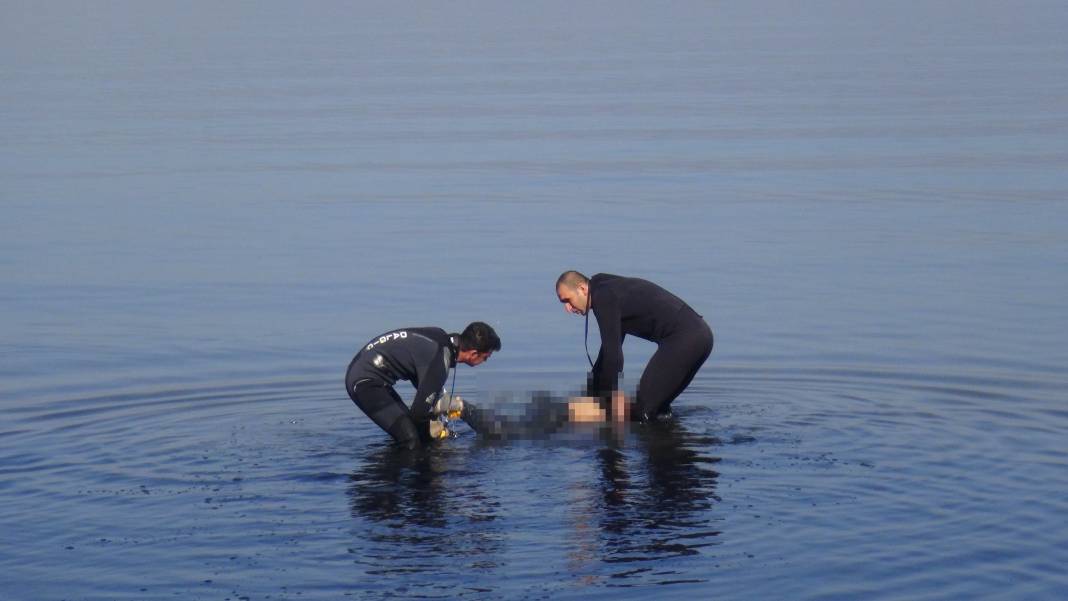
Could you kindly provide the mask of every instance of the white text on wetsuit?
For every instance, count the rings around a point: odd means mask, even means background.
[[[378,339],[368,344],[364,349],[369,350],[378,345],[393,340],[407,338],[408,333],[404,330],[381,335]]]

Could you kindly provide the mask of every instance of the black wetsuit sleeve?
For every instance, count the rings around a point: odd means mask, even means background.
[[[421,435],[428,434],[428,424],[430,420],[430,410],[438,392],[442,390],[447,378],[447,370],[445,362],[445,347],[440,347],[433,357],[420,372],[418,380],[418,386],[411,407],[411,417]]]
[[[609,394],[617,389],[618,383],[618,377],[623,367],[623,358],[622,347],[624,335],[622,331],[622,311],[618,299],[611,292],[604,290],[595,300],[596,305],[595,314],[597,319],[601,341],[601,345],[597,360],[594,367],[592,380],[594,385],[593,392],[599,395]]]

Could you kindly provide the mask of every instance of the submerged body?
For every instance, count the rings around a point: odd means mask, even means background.
[[[571,425],[590,424],[605,424],[608,418],[596,399],[585,397],[554,397],[549,392],[533,392],[528,402],[500,402],[477,405],[464,400],[462,413],[458,416],[481,437],[492,439],[541,438],[552,436],[567,430]]]

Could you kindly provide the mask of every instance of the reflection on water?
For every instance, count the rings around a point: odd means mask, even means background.
[[[595,494],[573,510],[577,533],[586,531],[586,520],[595,521],[598,540],[596,558],[607,564],[629,564],[611,568],[611,578],[628,578],[654,570],[641,564],[648,562],[656,566],[656,579],[669,579],[681,572],[673,566],[672,557],[698,554],[701,548],[713,545],[719,532],[711,527],[709,511],[719,499],[715,492],[717,473],[708,466],[720,460],[696,450],[706,446],[707,441],[695,438],[676,418],[635,428],[632,440],[634,449],[629,452],[620,446],[614,445],[599,449],[596,454],[599,471]]]
[[[528,543],[524,553],[537,557],[568,577],[568,587],[611,583],[615,586],[632,586],[654,582],[700,582],[704,580],[675,558],[697,555],[715,543],[719,532],[711,512],[719,500],[715,491],[718,473],[710,467],[720,460],[707,454],[719,441],[691,434],[679,420],[673,419],[642,427],[590,430],[583,458],[591,470],[559,475],[554,489],[543,493],[566,501],[558,527],[550,513],[536,516],[538,527],[549,533],[559,528],[563,540]],[[367,574],[438,573],[492,571],[508,565],[507,533],[527,509],[520,504],[508,512],[492,484],[516,454],[534,453],[546,462],[558,451],[572,448],[577,439],[573,435],[542,442],[533,448],[524,446],[531,441],[451,441],[426,450],[407,451],[388,444],[377,445],[365,455],[361,466],[351,474],[346,490],[353,517],[364,522],[356,551]],[[491,451],[497,458],[481,465]],[[530,467],[517,464],[516,471]]]
[[[408,451],[391,444],[373,445],[362,466],[351,474],[346,492],[350,500],[352,516],[366,521],[371,528],[353,542],[360,547],[355,549],[368,574],[492,570],[498,566],[497,558],[503,539],[495,523],[500,504],[493,495],[486,493],[478,478],[464,477],[464,463],[470,450],[441,445],[436,448]]]

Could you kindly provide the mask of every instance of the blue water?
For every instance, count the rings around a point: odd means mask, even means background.
[[[7,600],[445,598],[1058,599],[1068,597],[1068,491],[1068,314],[1068,46],[1064,3],[756,3],[749,5],[511,3],[174,5],[111,3],[6,3],[0,10],[0,533],[0,598]],[[707,317],[717,348],[664,428],[596,431],[549,439],[484,442],[465,427],[424,456],[400,455],[343,393],[344,367],[365,339],[394,327],[489,321],[501,335],[504,348],[482,367],[460,369],[457,388],[467,398],[575,391],[586,378],[581,321],[563,313],[551,286],[562,269],[644,276],[674,291]],[[653,345],[627,340],[625,380],[633,387]]]

